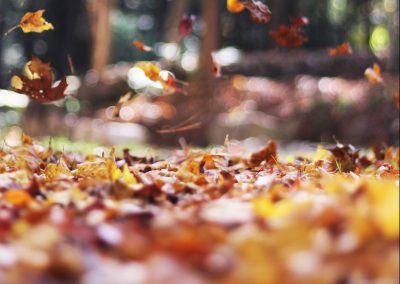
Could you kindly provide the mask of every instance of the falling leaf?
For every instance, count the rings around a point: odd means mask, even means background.
[[[195,17],[194,15],[188,16],[189,15],[184,15],[181,20],[178,27],[179,34],[183,37],[185,37],[192,33],[194,21],[195,21]]]
[[[300,17],[295,17],[290,20],[291,25],[294,26],[301,27],[309,24],[309,22],[308,18],[303,16],[298,16]]]
[[[52,73],[51,69],[50,64],[43,63],[39,58],[33,56],[31,61],[28,62],[25,66],[25,75],[14,75],[11,80],[11,86],[16,92],[27,95],[30,98],[39,102],[43,103],[55,101],[62,99],[66,96],[64,93],[67,87],[66,77],[63,77],[57,86],[53,86],[52,81]]]
[[[272,14],[270,10],[267,5],[262,3],[261,1],[252,0],[244,3],[245,6],[250,13],[250,17],[253,22],[260,24],[264,24],[270,21]]]
[[[345,42],[340,45],[334,48],[330,48],[328,51],[328,52],[330,56],[334,56],[351,55],[352,53],[352,49],[349,43],[347,42]]]
[[[271,32],[271,35],[274,40],[282,47],[292,48],[296,48],[300,47],[304,44],[306,40],[304,36],[303,37],[303,32],[301,28],[297,26],[288,26],[282,25],[276,30]]]
[[[232,13],[238,13],[242,12],[245,8],[245,7],[244,3],[239,0],[227,0],[227,10]]]
[[[6,35],[8,34],[17,28],[20,27],[24,33],[34,32],[39,33],[44,32],[42,31],[50,30],[54,29],[54,26],[50,23],[46,21],[43,17],[45,10],[39,10],[35,12],[27,12],[22,18],[19,25],[16,26],[12,28],[8,31],[7,30]]]
[[[212,70],[214,77],[221,77],[221,67],[219,63],[217,61],[215,57],[215,55],[216,54],[212,53]]]
[[[144,52],[150,52],[154,50],[149,46],[146,45],[142,42],[138,40],[134,40],[132,43],[139,51]]]
[[[383,83],[383,79],[381,75],[381,70],[380,66],[376,63],[374,63],[372,68],[367,68],[364,73],[364,74],[368,81],[372,84],[381,84]]]

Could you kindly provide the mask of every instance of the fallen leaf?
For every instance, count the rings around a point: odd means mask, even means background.
[[[250,158],[250,163],[255,166],[256,166],[260,165],[263,161],[274,164],[277,162],[277,145],[275,141],[270,139],[267,143],[266,147],[259,151],[252,154]]]
[[[34,32],[39,33],[44,32],[42,31],[50,30],[54,29],[54,26],[50,23],[46,21],[43,17],[45,10],[39,10],[35,12],[27,12],[22,18],[19,25],[17,25],[8,30],[8,31],[4,34],[7,35],[11,32],[20,27],[24,33]]]

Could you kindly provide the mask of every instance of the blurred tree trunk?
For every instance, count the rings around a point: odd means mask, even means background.
[[[93,0],[87,0],[87,7],[89,16],[92,38],[92,68],[99,72],[103,70],[108,63],[110,50],[111,36],[110,16],[112,8],[112,0],[103,0],[99,1]]]
[[[186,0],[174,0],[170,1],[166,19],[164,27],[165,27],[165,33],[164,31],[165,36],[164,40],[167,42],[178,42],[180,38],[180,36],[177,28],[182,18],[182,16],[186,13],[188,6],[188,1]]]

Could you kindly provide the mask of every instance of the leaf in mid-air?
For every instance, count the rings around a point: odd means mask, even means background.
[[[25,66],[25,75],[14,75],[11,80],[11,86],[13,90],[19,93],[27,95],[28,97],[41,103],[53,102],[64,98],[65,94],[64,93],[67,87],[66,77],[62,78],[58,85],[53,87],[52,77],[52,73],[51,69],[50,64],[43,63],[39,58],[33,56],[31,61],[28,62]]]
[[[184,15],[181,20],[178,27],[179,34],[184,37],[188,36],[191,32],[192,33],[193,28],[193,24],[195,20],[195,16],[193,15],[190,16]]]
[[[376,63],[374,63],[372,68],[367,68],[364,73],[364,74],[368,81],[372,84],[381,84],[383,83],[383,79],[381,75],[381,70],[380,66]]]
[[[227,0],[227,10],[232,13],[238,13],[242,12],[245,8],[245,7],[244,3],[238,0]]]
[[[149,46],[148,46],[142,42],[138,40],[134,40],[132,43],[132,45],[134,45],[139,51],[144,52],[149,52],[153,51],[153,48]]]
[[[330,48],[328,51],[328,52],[330,56],[334,56],[351,55],[352,53],[352,49],[349,43],[347,42],[345,42],[340,45],[334,48]]]
[[[270,21],[272,14],[270,10],[267,5],[259,1],[252,0],[244,3],[245,7],[247,8],[250,13],[250,17],[253,22],[260,24],[264,24]]]

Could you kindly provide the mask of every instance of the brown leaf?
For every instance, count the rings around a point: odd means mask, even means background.
[[[268,163],[275,164],[277,160],[277,145],[275,141],[273,140],[269,140],[266,146],[266,147],[259,151],[252,154],[250,158],[250,163],[255,166],[256,166],[260,165],[264,160]]]
[[[19,93],[27,95],[28,97],[41,103],[56,101],[64,98],[65,94],[64,93],[67,87],[66,77],[62,78],[58,85],[53,87],[52,80],[52,74],[50,64],[46,64],[42,62],[38,57],[33,56],[31,61],[25,65],[25,71],[26,75],[14,75],[11,80],[11,85],[14,90]]]

